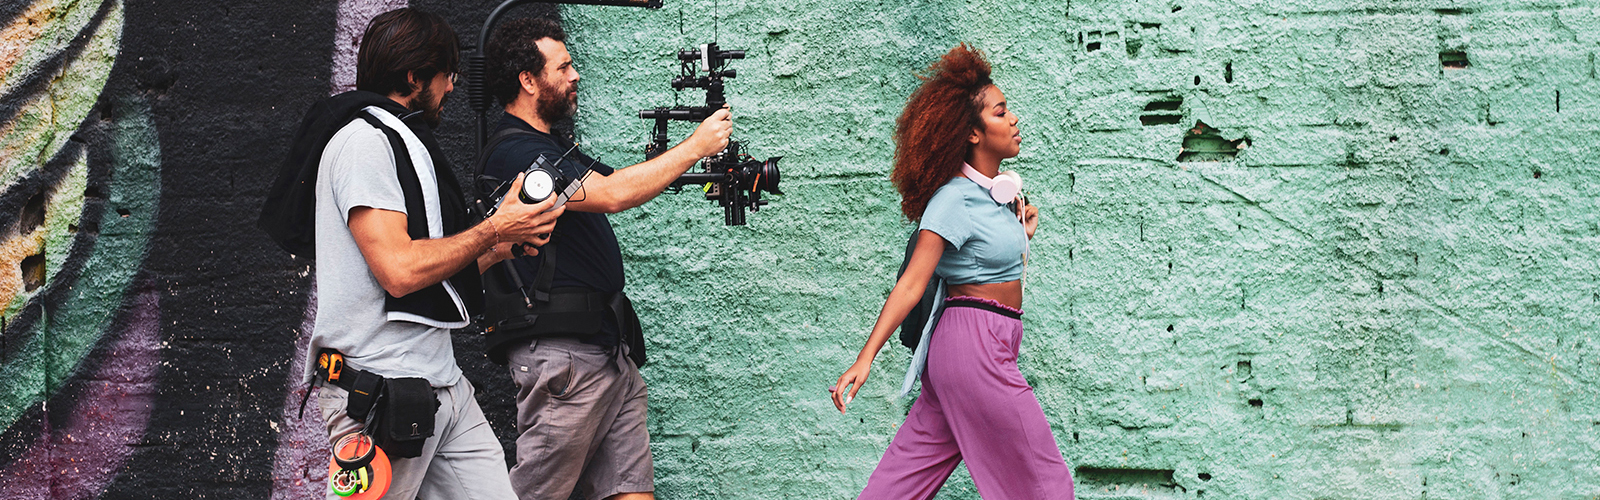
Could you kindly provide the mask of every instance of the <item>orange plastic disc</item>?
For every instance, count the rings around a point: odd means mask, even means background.
[[[387,491],[392,481],[392,472],[391,465],[384,451],[380,447],[375,449],[375,456],[369,465],[372,470],[372,485],[364,492],[356,493],[344,498],[351,500],[375,500],[381,498]],[[352,456],[356,455],[356,447],[360,445],[357,441],[348,442],[337,454]],[[331,482],[341,469],[331,456],[328,477]]]

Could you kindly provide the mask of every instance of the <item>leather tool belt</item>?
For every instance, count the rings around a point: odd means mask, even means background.
[[[425,440],[434,434],[435,416],[439,403],[429,382],[422,378],[386,378],[367,371],[352,368],[346,365],[342,353],[333,349],[323,349],[318,352],[316,375],[317,381],[345,389],[348,393],[346,413],[351,418],[364,424],[362,432],[372,436],[374,442],[389,455],[396,458],[412,458],[420,456]]]

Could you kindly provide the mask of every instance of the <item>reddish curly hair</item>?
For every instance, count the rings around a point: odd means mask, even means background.
[[[911,221],[920,221],[925,208],[939,187],[958,174],[970,147],[967,140],[971,131],[984,129],[981,114],[981,92],[992,83],[990,76],[991,69],[982,52],[962,42],[944,55],[924,72],[916,75],[925,82],[912,94],[898,119],[894,137],[896,144],[895,160],[891,179],[902,196],[901,206],[903,214]]]

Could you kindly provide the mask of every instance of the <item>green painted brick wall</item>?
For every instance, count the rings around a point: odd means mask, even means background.
[[[739,227],[724,227],[719,209],[692,193],[665,196],[612,218],[624,247],[630,288],[650,335],[650,421],[659,490],[663,498],[849,498],[859,491],[910,405],[895,396],[909,353],[891,343],[847,416],[832,410],[825,389],[853,359],[892,283],[907,231],[889,175],[893,122],[923,67],[960,40],[989,51],[998,81],[1023,121],[1024,152],[1005,166],[1021,172],[1043,215],[1028,276],[1022,371],[1034,385],[1083,498],[1389,499],[1451,498],[1600,498],[1600,353],[1595,344],[1600,208],[1596,206],[1600,110],[1594,59],[1600,48],[1600,11],[1592,1],[1092,1],[730,2],[674,0],[663,11],[569,6],[563,12],[583,82],[579,138],[613,166],[637,162],[649,132],[637,109],[702,100],[699,91],[670,92],[674,50],[712,41],[751,52],[728,87],[738,135],[757,157],[782,156],[784,196]],[[1185,137],[1199,121],[1245,147],[1233,160],[1205,152],[1180,163]],[[978,498],[961,468],[940,498]],[[674,142],[691,129],[678,123]]]

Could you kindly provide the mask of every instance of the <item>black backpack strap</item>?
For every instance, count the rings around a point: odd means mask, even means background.
[[[540,249],[539,253],[542,260],[533,285],[533,300],[537,302],[549,302],[553,283],[553,277],[556,261],[554,247],[549,244]]]
[[[477,175],[482,175],[486,162],[488,156],[500,143],[509,138],[516,136],[532,136],[537,137],[535,133],[513,127],[500,130],[491,135],[485,145],[482,149],[474,173]]]
[[[474,196],[479,199],[481,203],[489,203],[486,199],[490,193],[485,191],[484,186],[486,182],[492,185],[508,182],[512,179],[501,180],[484,174],[487,161],[490,155],[502,142],[513,137],[519,136],[538,137],[532,132],[513,127],[500,130],[491,135],[485,145],[481,150],[474,167],[472,187]]]

